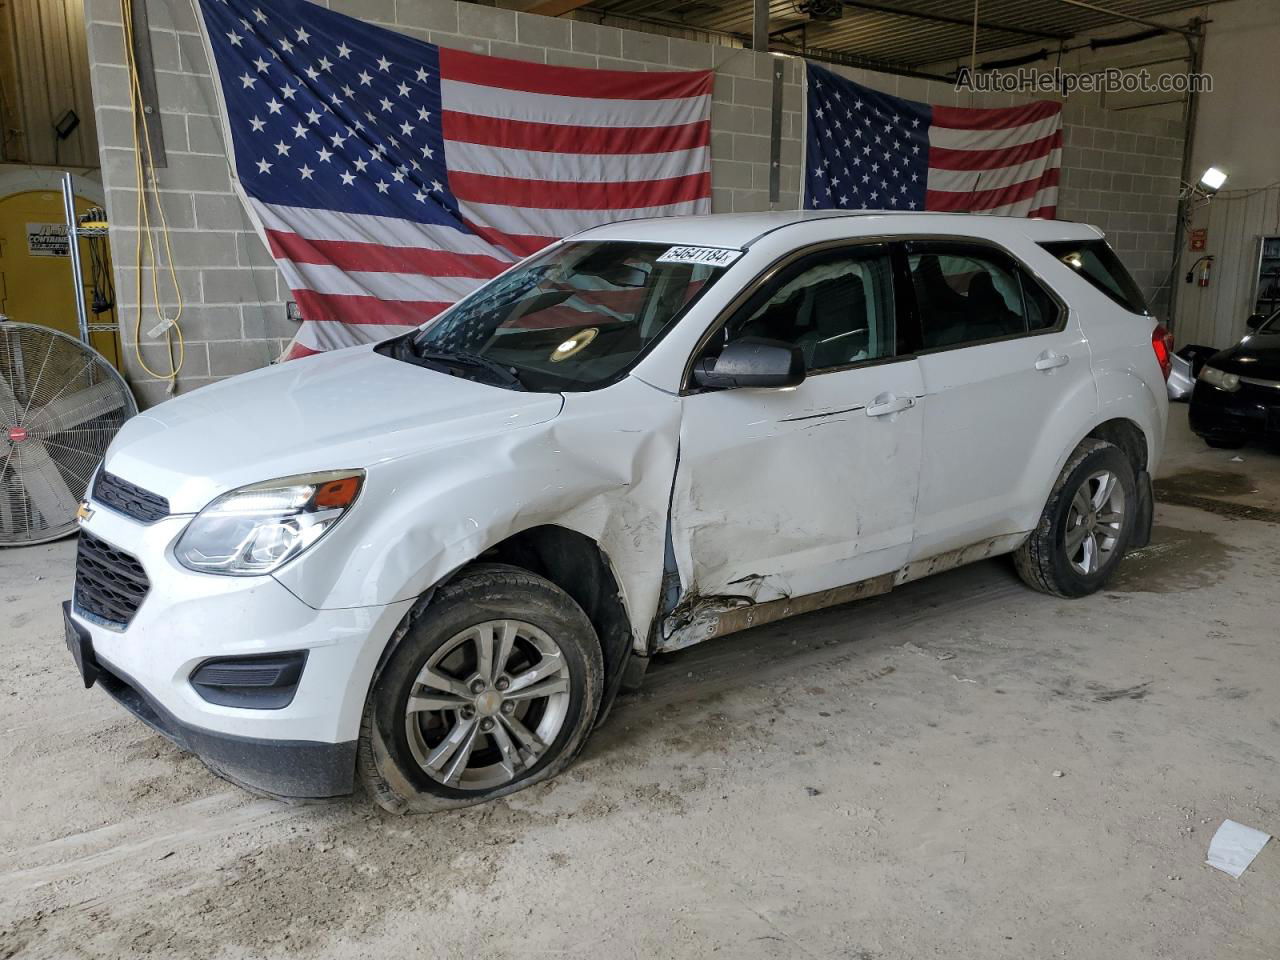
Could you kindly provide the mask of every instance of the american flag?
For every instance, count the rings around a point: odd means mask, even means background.
[[[809,63],[804,205],[814,209],[866,209],[952,211],[1048,218],[1055,217],[1061,158],[1062,134],[1061,103],[1040,100],[1011,108],[983,109],[929,105],[878,92]]]
[[[203,26],[218,75],[237,181],[305,320],[287,355],[291,357],[382,339],[421,324],[521,258],[557,239],[618,218],[706,213],[710,208],[710,128],[711,72],[640,72],[571,68],[509,60],[443,48],[298,0],[199,0]]]

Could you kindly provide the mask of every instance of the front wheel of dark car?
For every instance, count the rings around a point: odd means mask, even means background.
[[[1078,446],[1062,469],[1037,526],[1014,555],[1016,569],[1025,583],[1042,592],[1063,597],[1081,597],[1097,591],[1113,576],[1132,538],[1140,507],[1133,466],[1121,449],[1103,440],[1087,439]]]
[[[366,703],[358,752],[359,773],[366,791],[384,808],[395,813],[436,811],[475,804],[508,794],[553,776],[566,767],[580,751],[598,711],[603,685],[602,655],[595,631],[582,609],[552,582],[516,567],[488,563],[469,568],[437,590],[426,609],[410,626],[379,674]]]
[[[1204,437],[1205,442],[1209,447],[1217,449],[1235,450],[1244,447],[1246,440],[1241,438],[1209,437]]]

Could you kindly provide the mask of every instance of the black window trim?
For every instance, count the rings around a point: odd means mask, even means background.
[[[893,268],[896,335],[897,346],[908,348],[886,357],[859,361],[806,373],[806,378],[916,359],[920,356],[1063,332],[1069,323],[1070,307],[1041,272],[1003,244],[981,237],[947,234],[892,234],[841,238],[822,241],[787,251],[757,273],[717,315],[700,337],[686,360],[678,395],[682,397],[722,391],[704,389],[694,383],[692,374],[695,363],[711,340],[761,289],[794,263],[809,256],[833,250],[877,246],[887,247]],[[908,264],[908,255],[912,244],[924,245],[933,243],[978,246],[1001,254],[1037,284],[1058,309],[1058,322],[1050,327],[941,347],[924,348],[922,323]]]
[[[915,320],[917,324],[918,347],[916,352],[918,356],[926,356],[987,345],[1054,334],[1063,332],[1068,325],[1070,308],[1049,283],[1021,257],[1001,244],[982,238],[938,237],[919,237],[903,240],[904,261],[903,266],[908,272],[908,282]],[[980,247],[1002,256],[1020,277],[1019,289],[1025,323],[1026,315],[1026,297],[1021,284],[1024,279],[1031,279],[1057,309],[1057,320],[1052,326],[936,347],[924,347],[921,305],[916,301],[914,284],[910,282],[909,267],[905,259],[914,249],[937,246],[966,246]]]

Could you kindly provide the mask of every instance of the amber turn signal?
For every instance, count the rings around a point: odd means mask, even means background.
[[[358,475],[353,475],[324,483],[318,487],[314,495],[314,503],[317,508],[344,508],[349,506],[355,499],[360,489],[362,477]]]

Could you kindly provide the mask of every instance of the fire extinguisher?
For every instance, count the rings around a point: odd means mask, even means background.
[[[1206,288],[1210,285],[1211,267],[1215,257],[1207,254],[1196,261],[1186,275],[1186,283],[1190,284],[1194,279],[1199,287]]]

